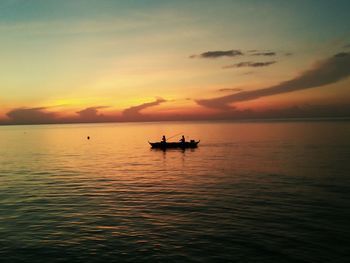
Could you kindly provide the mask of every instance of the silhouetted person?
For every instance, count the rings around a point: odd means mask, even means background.
[[[166,138],[164,134],[162,137],[162,143],[166,143]]]
[[[87,136],[88,141],[90,138],[90,136]]]
[[[181,143],[185,143],[185,138],[183,134],[182,137],[180,140]]]

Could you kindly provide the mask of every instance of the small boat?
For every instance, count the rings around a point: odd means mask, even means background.
[[[149,142],[149,143],[151,146],[151,148],[167,149],[168,148],[183,148],[181,149],[190,148],[197,148],[199,141],[192,140],[188,142]]]

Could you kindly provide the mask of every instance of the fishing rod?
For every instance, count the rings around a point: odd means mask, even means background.
[[[183,132],[181,132],[177,134],[167,138],[168,139],[166,140],[171,139],[181,134],[183,134]]]

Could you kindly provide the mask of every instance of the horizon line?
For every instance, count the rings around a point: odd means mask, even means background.
[[[60,125],[83,124],[102,124],[135,123],[148,123],[171,122],[260,122],[264,122],[268,121],[275,122],[300,122],[307,121],[311,122],[324,121],[350,121],[350,116],[335,116],[331,117],[294,117],[266,118],[243,118],[231,119],[227,118],[217,119],[197,119],[189,120],[191,119],[177,120],[152,120],[136,121],[138,120],[133,121],[127,120],[129,121],[103,121],[97,122],[99,121],[91,122],[63,122],[41,123],[0,123],[0,126],[28,126],[51,125]]]

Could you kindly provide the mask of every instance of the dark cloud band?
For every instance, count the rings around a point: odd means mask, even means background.
[[[13,124],[41,124],[54,123],[56,120],[56,114],[52,112],[48,112],[46,107],[39,107],[35,108],[19,108],[13,109],[6,114]]]
[[[255,68],[258,67],[265,67],[276,63],[276,61],[268,61],[266,62],[242,62],[230,65],[225,66],[223,67],[224,69],[231,68],[251,67]]]
[[[145,103],[140,105],[134,106],[124,110],[122,113],[123,117],[130,120],[137,120],[141,117],[143,117],[143,114],[142,116],[141,111],[147,108],[151,107],[156,106],[164,102],[166,102],[166,100],[162,98],[158,98],[156,101],[152,102]]]
[[[190,58],[211,58],[228,57],[234,57],[243,55],[243,53],[239,50],[229,50],[225,51],[209,51],[202,53],[198,55],[191,55]]]
[[[229,95],[211,99],[201,100],[195,100],[200,105],[206,107],[226,110],[232,108],[228,105],[232,103],[251,100],[263,97],[295,91],[307,89],[324,86],[341,80],[347,78],[350,74],[350,53],[343,52],[335,55],[317,64],[311,69],[292,79],[281,83],[280,84],[262,89],[249,91],[245,91]]]
[[[254,52],[250,55],[255,56],[276,56],[276,52]]]

